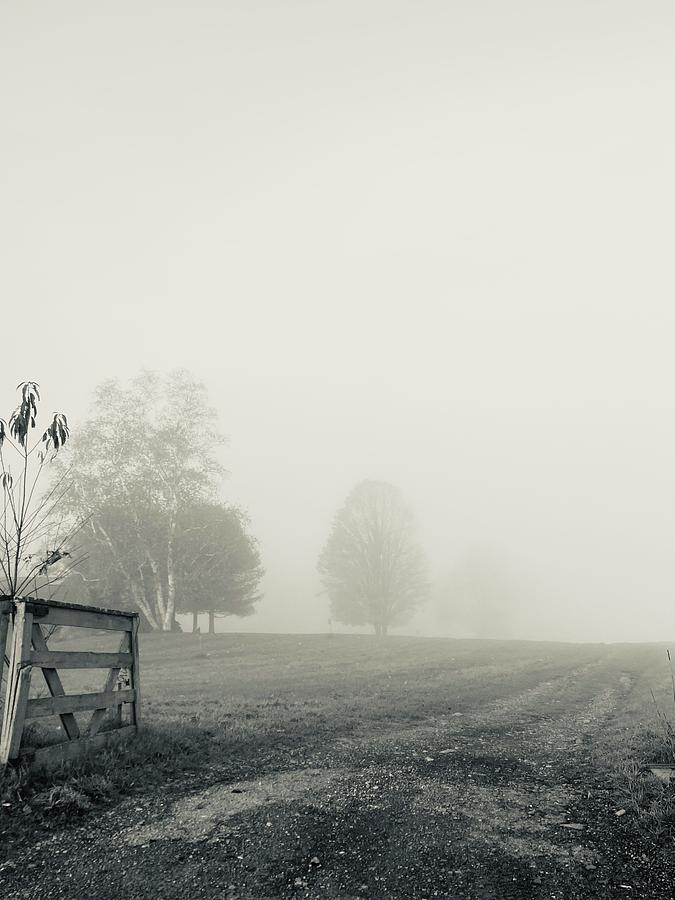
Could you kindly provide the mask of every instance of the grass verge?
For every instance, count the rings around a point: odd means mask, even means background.
[[[600,752],[610,764],[616,776],[617,791],[626,810],[632,813],[641,832],[658,843],[675,839],[675,770],[669,778],[668,768],[675,766],[675,682],[669,650],[665,650],[656,663],[636,675],[635,682],[615,715],[614,725],[606,730],[600,745]],[[661,771],[657,775],[652,771],[652,767]]]
[[[30,770],[24,765],[10,766],[0,776],[0,802],[2,806],[3,830],[6,836],[23,832],[28,824],[35,825],[36,819],[51,826],[73,819],[97,807],[138,790],[145,790],[181,772],[196,770],[208,756],[208,738],[198,726],[181,724],[153,724],[132,740],[113,745],[103,751],[48,771]]]

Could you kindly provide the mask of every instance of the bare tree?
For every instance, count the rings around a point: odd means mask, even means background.
[[[415,540],[413,515],[397,488],[387,483],[374,481],[363,481],[356,486],[335,518],[329,538],[319,560],[318,568],[325,589],[330,599],[332,615],[336,620],[349,625],[372,625],[377,635],[385,636],[390,626],[405,623],[428,594],[427,568],[423,551]]]
[[[0,513],[0,591],[4,596],[14,598],[29,592],[51,591],[53,585],[64,577],[74,560],[75,550],[67,544],[80,526],[81,522],[61,519],[59,511],[69,487],[67,470],[63,471],[45,494],[39,490],[40,476],[69,438],[69,427],[65,414],[55,413],[41,436],[31,443],[31,435],[37,426],[40,393],[37,382],[29,381],[17,385],[22,399],[8,420],[0,419],[0,475],[2,495],[2,509]]]

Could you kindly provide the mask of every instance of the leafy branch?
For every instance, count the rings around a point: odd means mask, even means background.
[[[46,494],[41,495],[37,489],[45,467],[51,463],[70,437],[68,421],[64,414],[55,412],[40,438],[30,441],[37,427],[40,392],[37,382],[27,381],[19,384],[20,402],[8,420],[0,419],[0,489],[2,493],[2,506],[0,510],[0,589],[5,597],[18,597],[31,583],[35,592],[51,584],[50,568],[71,555],[65,546],[75,530],[72,525],[68,533],[62,535],[58,527],[47,545],[41,546],[53,530],[51,520],[68,489],[65,473]]]

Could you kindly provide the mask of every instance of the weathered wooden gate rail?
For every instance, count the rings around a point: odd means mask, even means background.
[[[6,673],[0,734],[0,768],[12,760],[25,759],[36,765],[53,765],[137,732],[140,722],[140,695],[138,629],[138,614],[58,602],[28,599],[0,599],[0,687]],[[119,652],[53,651],[49,649],[43,627],[59,625],[120,632]],[[58,715],[68,741],[40,748],[21,747],[26,720]],[[109,672],[100,692],[90,693],[66,694],[57,669],[109,668]],[[40,667],[51,697],[29,699],[32,670]],[[74,712],[94,711],[83,734],[80,730]],[[116,726],[112,730],[99,733],[106,717],[113,718]],[[122,669],[129,670],[129,687],[121,686],[119,676]],[[129,724],[123,724],[123,705],[128,703],[130,711]],[[10,662],[3,673],[6,653]]]

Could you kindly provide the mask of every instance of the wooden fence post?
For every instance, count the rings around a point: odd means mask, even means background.
[[[5,685],[3,690],[3,680],[5,668],[5,659],[9,626],[10,616],[12,605],[11,600],[4,599],[0,601],[0,739],[2,734],[2,726],[3,714],[9,681],[8,676]]]
[[[133,620],[131,635],[131,648],[132,656],[131,679],[131,686],[135,692],[135,699],[132,706],[133,712],[133,724],[136,728],[140,728],[141,718],[141,691],[140,687],[139,648],[139,617],[135,616]]]
[[[2,734],[0,738],[0,767],[4,767],[8,761],[17,757],[19,752],[29,694],[31,673],[31,651],[33,614],[27,610],[25,601],[17,601],[15,605],[14,622],[11,652],[8,673],[8,682],[3,717]]]

